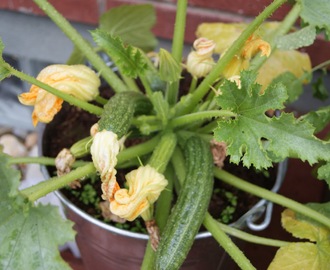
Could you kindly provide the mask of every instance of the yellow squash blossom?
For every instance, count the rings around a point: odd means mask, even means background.
[[[114,193],[119,187],[119,186],[116,180],[116,171],[115,167],[117,163],[117,156],[120,150],[120,143],[118,139],[116,134],[111,131],[103,130],[94,134],[93,142],[90,149],[94,165],[100,174],[101,179],[102,183],[101,187],[103,192],[102,198],[106,200],[112,200]]]
[[[245,43],[239,54],[234,56],[234,57],[223,72],[223,76],[226,78],[229,78],[240,74],[241,71],[246,69],[250,66],[250,61],[256,54],[260,52],[262,57],[263,56],[269,57],[269,56],[271,52],[271,47],[269,43],[256,36],[251,36]]]
[[[42,70],[39,74],[36,79],[57,89],[65,93],[72,95],[81,100],[90,101],[94,99],[98,94],[98,89],[100,85],[100,80],[96,73],[85,65],[50,65]],[[32,85],[29,92],[19,95],[19,101],[25,105],[34,106],[34,110],[32,114],[33,125],[36,126],[39,121],[41,122],[48,123],[53,119],[56,114],[62,107],[63,100],[35,85]]]
[[[190,52],[187,58],[187,68],[188,72],[192,74],[195,77],[199,78],[204,77],[210,72],[213,67],[214,63],[212,56],[215,47],[215,43],[213,41],[206,38],[200,38],[196,40],[195,41],[193,45],[195,51]]]
[[[142,166],[137,169],[132,171],[126,175],[128,189],[121,189],[114,193],[114,200],[110,202],[110,211],[120,217],[124,218],[129,221],[133,220],[138,216],[142,214],[157,200],[160,194],[164,189],[168,183],[164,176],[156,171],[157,170],[148,165]]]

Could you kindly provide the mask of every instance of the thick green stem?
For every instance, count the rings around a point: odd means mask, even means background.
[[[34,163],[42,165],[51,166],[55,166],[55,160],[54,158],[44,157],[10,157],[9,161],[8,159],[8,164],[12,165],[13,164],[32,164]]]
[[[146,93],[149,98],[151,98],[153,93],[153,92],[148,81],[146,77],[142,76],[140,76],[140,79],[142,83]]]
[[[142,156],[151,152],[152,152],[159,143],[160,139],[160,136],[156,136],[151,139],[147,141],[140,144],[138,144],[128,148],[126,148],[119,153],[117,157],[117,161],[119,165],[125,162],[126,161]]]
[[[50,179],[30,187],[23,190],[22,191],[23,194],[27,196],[29,200],[33,202],[41,198],[49,193],[59,189],[65,186],[75,180],[86,176],[94,172],[95,172],[95,168],[93,164],[94,163],[89,163],[85,165],[76,169],[65,175],[60,177],[54,177]]]
[[[158,172],[163,173],[166,169],[167,165],[170,160],[174,150],[176,146],[177,139],[174,133],[168,132],[163,135],[158,145],[152,155],[149,161],[149,165],[155,168]],[[146,250],[143,262],[141,268],[141,270],[153,269],[154,265],[155,257],[155,253],[151,247],[150,241],[149,240]],[[156,224],[158,221],[156,218]]]
[[[243,253],[233,242],[226,234],[218,225],[217,221],[214,220],[209,213],[206,213],[203,224],[206,228],[218,242],[221,246],[230,256],[238,265],[242,270],[251,270],[256,269],[246,257]]]
[[[176,147],[177,139],[175,134],[171,132],[168,132],[163,134],[149,161],[149,165],[155,168],[158,172],[162,173],[166,170],[167,165],[171,158],[175,148]]]
[[[226,225],[216,221],[219,228],[220,229],[226,233],[232,236],[245,241],[248,242],[263,245],[277,247],[282,247],[289,244],[290,242],[262,237],[257,236],[232,227],[233,226]]]
[[[215,130],[218,126],[217,122],[215,121],[213,121],[208,124],[202,127],[197,130],[199,134],[200,133],[209,133],[214,131],[214,128]]]
[[[155,214],[155,219],[157,220],[157,224],[159,228],[160,232],[162,232],[166,224],[169,215],[171,210],[173,195],[173,188],[175,176],[172,166],[168,166],[166,170],[164,175],[168,182],[168,184],[161,194],[157,201],[156,209]]]
[[[60,91],[38,80],[33,77],[28,75],[13,68],[10,68],[10,70],[11,74],[25,81],[37,86],[54,95],[73,105],[78,107],[93,114],[97,115],[101,115],[103,109],[99,107],[84,101],[78,99],[74,97],[73,96]]]
[[[209,90],[211,85],[219,78],[219,74],[221,74],[227,66],[232,59],[239,51],[243,46],[245,42],[257,29],[266,19],[284,3],[287,1],[285,0],[275,0],[258,15],[248,26],[236,40],[233,44],[220,59],[209,74],[208,74],[197,88],[193,94],[183,103],[177,103],[176,108],[176,115],[182,115],[192,111],[195,107],[206,94]]]
[[[186,167],[184,155],[180,148],[177,146],[172,156],[171,163],[173,167],[178,180],[175,184],[176,184],[175,187],[178,194],[179,194],[180,190],[183,185],[186,178]]]
[[[95,99],[96,102],[103,106],[104,105],[108,102],[108,99],[106,99],[100,96],[97,96]]]
[[[92,47],[77,31],[61,14],[57,12],[57,11],[48,1],[44,0],[34,0],[34,1],[62,31],[86,57],[95,68],[99,71],[101,75],[109,85],[113,88],[115,92],[121,92],[127,90],[126,86],[111,69],[105,63],[99,55],[94,51]]]
[[[193,76],[192,79],[189,89],[189,93],[193,93],[195,90],[197,85],[198,79],[197,77]]]
[[[303,215],[313,219],[318,222],[329,228],[330,228],[330,219],[314,210],[306,206],[293,200],[276,193],[272,192],[268,190],[252,184],[241,179],[225,171],[218,168],[214,168],[214,173],[215,177],[219,178],[224,182],[242,190],[275,203],[280,205],[291,209]]]
[[[185,115],[177,117],[170,121],[169,126],[171,128],[175,128],[192,123],[198,121],[215,117],[219,117],[228,118],[235,117],[238,115],[228,110],[212,110],[210,111],[202,111]]]
[[[186,13],[188,1],[186,0],[178,0],[177,5],[176,17],[175,21],[175,25],[172,44],[172,54],[174,59],[179,63],[181,63],[182,59],[182,55],[184,43],[184,39],[186,20]],[[176,103],[178,98],[179,82],[175,82],[169,85],[167,96],[168,100],[168,101],[171,105]]]

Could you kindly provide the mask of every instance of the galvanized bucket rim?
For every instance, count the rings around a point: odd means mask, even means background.
[[[76,206],[71,202],[59,191],[54,191],[56,195],[64,205],[77,214],[87,220],[93,224],[106,230],[112,233],[122,235],[133,238],[140,239],[144,239],[146,240],[150,238],[147,234],[132,232],[123,229],[117,228],[111,225],[101,221],[91,216]],[[268,204],[269,205],[273,204],[264,199],[260,199],[253,207],[236,221],[228,225],[237,228],[248,227],[253,229],[254,215],[258,215],[266,209]],[[273,188],[270,190],[273,192],[277,192],[281,186],[285,176],[287,167],[287,160],[278,163],[277,176]],[[261,223],[258,230],[264,229],[270,223],[271,215],[266,215],[264,220]],[[207,231],[201,232],[196,235],[195,239],[199,239],[209,237],[211,237],[211,233]],[[41,170],[44,176],[48,178],[50,177],[47,169],[45,166],[41,166]],[[42,155],[42,140],[38,140],[38,149],[39,155]],[[43,135],[44,131],[46,125],[39,125],[39,134]]]

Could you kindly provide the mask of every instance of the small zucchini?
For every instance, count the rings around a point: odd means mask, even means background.
[[[117,134],[119,138],[120,138],[126,134],[131,124],[131,121],[134,115],[148,112],[151,108],[151,104],[149,100],[142,94],[137,92],[129,91],[116,93],[104,106],[104,110],[99,121],[98,122],[99,126],[99,130],[106,130],[111,131]]]
[[[213,160],[210,149],[209,144],[198,137],[190,137],[185,146],[185,155],[187,170],[185,181],[180,193],[177,201],[173,209],[162,234],[156,255],[156,269],[173,270],[178,269],[184,261],[192,245],[202,223],[205,215],[207,211],[213,188]]]

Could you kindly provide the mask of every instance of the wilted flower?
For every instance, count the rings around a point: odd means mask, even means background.
[[[126,175],[128,189],[121,189],[117,191],[114,195],[114,200],[110,202],[110,211],[115,214],[129,221],[131,221],[148,209],[158,198],[160,194],[166,186],[168,182],[162,174],[158,173],[155,169],[148,165],[142,166],[137,169],[132,171]]]
[[[222,168],[224,165],[224,161],[226,157],[226,151],[227,147],[226,143],[222,142],[219,142],[215,140],[212,140],[210,144],[211,144],[211,150],[213,157],[214,164],[220,168]]]
[[[126,221],[125,219],[121,218],[118,216],[110,212],[109,206],[110,202],[108,201],[103,201],[99,203],[99,205],[101,212],[102,215],[105,219],[110,220],[114,222],[121,223],[125,223]]]
[[[187,58],[187,70],[195,77],[199,78],[201,77],[205,77],[211,70],[213,68],[214,60],[212,57],[213,51],[215,47],[215,43],[213,41],[206,38],[200,38],[196,40],[195,41],[193,45],[195,50],[195,51],[190,52],[190,53]]]
[[[55,88],[65,93],[72,95],[81,100],[88,101],[93,100],[98,94],[98,89],[100,85],[100,80],[96,73],[85,65],[50,65],[42,70],[37,77],[38,80]],[[32,114],[33,125],[36,126],[38,121],[47,123],[51,121],[55,115],[62,107],[63,100],[35,85],[31,85],[30,92],[21,94],[18,98],[22,104],[27,105],[34,106],[34,110]]]
[[[265,41],[258,37],[252,36],[245,42],[245,43],[244,47],[243,47],[238,55],[234,56],[230,63],[227,66],[223,73],[224,78],[229,78],[236,75],[239,75],[241,71],[249,68],[251,58],[252,58],[259,52],[261,52],[261,56],[264,56],[269,57],[269,56],[271,52],[271,47],[269,43]]]
[[[55,160],[55,164],[57,171],[58,176],[64,175],[70,172],[72,166],[75,161],[75,157],[74,156],[69,149],[65,148],[63,148],[59,153],[56,158]]]
[[[245,59],[250,59],[255,56],[258,52],[261,52],[261,56],[264,56],[269,57],[271,52],[271,47],[269,43],[265,41],[258,37],[252,36],[245,42],[245,45],[242,50],[241,53],[242,57]]]
[[[94,165],[99,172],[100,172],[102,181],[110,179],[116,174],[116,170],[114,168],[117,163],[117,157],[120,148],[118,139],[116,134],[111,131],[103,130],[96,133],[93,139],[93,142],[91,146],[91,153]]]

